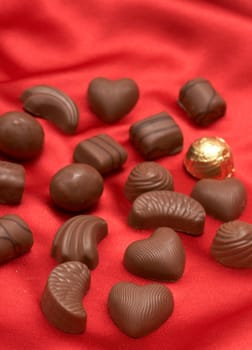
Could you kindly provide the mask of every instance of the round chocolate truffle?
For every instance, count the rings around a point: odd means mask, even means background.
[[[99,172],[94,168],[86,164],[71,164],[59,170],[53,177],[50,184],[50,193],[53,200],[58,206],[66,210],[71,211],[80,211],[88,208],[96,203],[101,195],[103,191],[103,179]]]

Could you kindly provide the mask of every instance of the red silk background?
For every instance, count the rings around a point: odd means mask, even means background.
[[[112,0],[38,0],[2,1],[0,15],[0,113],[23,109],[19,97],[25,88],[38,84],[48,84],[63,90],[75,100],[80,110],[80,121],[76,135],[66,136],[45,120],[39,120],[45,131],[45,144],[43,152],[39,158],[24,164],[26,171],[26,184],[22,204],[13,207],[0,205],[0,214],[16,213],[26,220],[34,234],[34,246],[29,254],[0,266],[0,349],[91,349],[95,350],[104,349],[134,350],[139,349],[245,350],[252,348],[252,291],[251,270],[241,271],[223,267],[211,258],[209,250],[214,235],[221,222],[207,217],[204,234],[197,238],[179,234],[185,246],[187,262],[184,275],[177,283],[166,283],[174,295],[175,307],[172,317],[156,331],[141,339],[132,339],[121,333],[111,320],[107,312],[106,305],[108,294],[112,286],[119,281],[130,281],[140,284],[151,283],[127,272],[122,265],[123,254],[128,244],[135,240],[148,237],[152,230],[137,231],[127,225],[127,216],[131,206],[123,194],[123,186],[132,166],[143,160],[130,144],[128,130],[133,122],[165,110],[174,117],[184,133],[184,149],[179,155],[158,159],[159,163],[168,168],[174,176],[176,191],[189,194],[195,182],[183,169],[182,161],[189,144],[198,137],[214,135],[224,137],[233,149],[236,170],[235,175],[244,181],[248,195],[248,203],[241,219],[252,223],[251,214],[252,203],[251,154],[252,143],[251,134],[252,127],[251,108],[252,74],[251,64],[252,44],[252,5],[250,0],[231,1],[227,0],[196,1],[147,0],[143,1],[129,0],[122,1]],[[40,309],[40,298],[48,276],[57,263],[50,257],[50,248],[55,233],[62,223],[72,216],[55,208],[51,202],[48,189],[51,177],[60,168],[72,162],[72,154],[75,146],[79,141],[105,131],[128,149],[128,159],[122,171],[106,177],[104,192],[97,207],[91,213],[107,219],[110,234],[98,245],[100,264],[92,273],[90,290],[83,301],[88,316],[86,333],[80,335],[67,335],[53,328],[44,317]],[[140,100],[130,114],[114,125],[109,126],[103,123],[89,111],[86,99],[86,92],[89,81],[98,76],[112,78],[131,77],[138,83],[140,90]],[[228,108],[226,116],[207,128],[198,128],[193,125],[176,103],[179,90],[184,82],[198,76],[207,77],[226,100]]]

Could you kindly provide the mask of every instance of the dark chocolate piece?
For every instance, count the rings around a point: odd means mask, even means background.
[[[67,95],[61,91],[55,88],[49,86],[43,85],[38,85],[27,89],[22,93],[21,98],[23,102],[23,106],[26,111],[36,116],[42,117],[50,121],[60,129],[64,132],[68,134],[73,134],[76,130],[78,125],[79,117],[79,112],[77,106],[71,98]]]
[[[84,332],[86,328],[86,322],[87,316],[82,304],[83,296],[86,294],[90,287],[90,272],[86,265],[76,261],[72,261],[61,264],[54,268],[50,274],[42,295],[41,302],[41,307],[44,314],[50,323],[57,328],[66,333],[71,333],[76,334]]]
[[[137,102],[139,97],[139,90],[137,84],[131,79],[126,78],[117,80],[110,80],[102,77],[98,77],[91,81],[88,87],[88,101],[91,109],[103,122],[108,123],[113,123],[117,121],[123,117],[130,112]]]
[[[105,174],[121,168],[125,162],[127,158],[127,151],[117,142],[113,138],[106,134],[101,134],[82,141],[75,148],[73,157],[75,162],[81,163],[85,163],[90,165],[97,169],[101,174]]]
[[[216,235],[212,243],[211,249],[211,253],[214,259],[225,266],[235,268],[252,268],[252,225],[243,221],[235,220],[222,224],[217,231]]]
[[[71,211],[80,211],[86,209],[90,207],[96,203],[100,197],[103,191],[103,179],[99,172],[94,168],[86,164],[70,164],[63,168],[58,171],[53,177],[50,184],[50,191],[51,197],[55,203],[60,207],[66,210]]]
[[[185,254],[182,242],[178,235],[173,229],[167,227],[163,227],[157,229],[149,238],[132,242],[127,248],[125,252],[123,261],[124,265],[129,272],[142,277],[156,280],[167,281],[176,281],[181,277],[184,271],[185,263]]]
[[[172,155],[177,153],[181,151],[183,146],[183,136],[180,128],[170,115],[164,112],[158,114],[144,119],[134,124],[130,127],[130,140],[134,146],[146,160],[150,160],[161,157],[167,155]]]
[[[60,263],[67,261],[79,261],[85,263],[89,269],[94,269],[98,264],[98,254],[97,245],[107,234],[107,230],[108,230],[106,221],[96,216],[88,215],[79,215],[68,220],[60,227],[55,236],[52,246],[51,255]]]
[[[43,147],[44,139],[44,132],[40,124],[32,117],[26,113],[22,112],[10,112],[3,114],[0,118],[0,151],[6,155],[12,158],[20,160],[26,160],[38,156],[41,152]]]
[[[155,162],[143,162],[136,165],[132,170],[129,175],[124,188],[124,192],[127,198],[131,201],[135,200],[140,194],[150,191],[159,190],[173,190],[174,188],[173,181],[173,177],[167,169]]]
[[[28,252],[31,248],[33,244],[33,236],[31,231],[26,222],[17,215],[14,214],[4,215],[4,216],[0,217],[0,263],[2,263],[18,257]]]
[[[196,236],[202,234],[204,228],[205,218],[205,211],[201,204],[192,198],[184,194],[171,191],[150,191],[139,196],[133,203],[131,211],[129,215],[129,224],[134,227],[140,229],[163,227],[170,227],[177,231],[184,232]]]
[[[14,163],[5,161],[0,161],[0,203],[5,204],[12,204],[10,205],[20,204],[24,190],[25,180],[25,170],[23,166],[19,164]]]
[[[127,335],[134,338],[139,338],[144,336],[159,328],[171,315],[173,311],[174,305],[173,297],[169,289],[163,285],[156,283],[140,286],[133,283],[124,282],[120,282],[113,286],[109,294],[108,301],[108,310],[111,318],[118,328]]]
[[[187,82],[181,89],[179,95],[178,103],[186,112],[195,123],[202,126],[206,126],[210,124],[216,120],[224,115],[226,111],[226,103],[222,97],[218,94],[212,85],[208,80],[201,78],[197,78]]]
[[[238,179],[234,178],[221,180],[209,179],[203,179],[197,182],[192,191],[191,196],[199,202],[200,202],[206,211],[206,213],[220,220],[225,221],[229,221],[237,219],[242,213],[246,205],[246,201],[247,197],[245,188],[242,182]]]

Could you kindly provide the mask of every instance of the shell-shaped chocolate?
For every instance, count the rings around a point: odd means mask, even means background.
[[[98,264],[99,259],[98,254],[97,245],[107,234],[108,229],[106,221],[96,216],[88,215],[78,215],[66,221],[59,229],[56,234],[52,245],[51,254],[59,263],[66,261],[79,261],[85,263],[90,269],[94,269]]]
[[[61,264],[54,268],[50,274],[41,299],[41,308],[48,321],[57,328],[67,333],[82,333],[85,329],[87,316],[82,304],[83,297],[87,292],[90,286],[90,272],[86,265],[85,265],[80,262],[72,261]]]
[[[132,273],[145,278],[164,281],[176,281],[181,277],[184,271],[185,263],[185,251],[181,240],[178,235],[173,229],[167,227],[163,227],[157,229],[149,238],[132,242],[127,248],[124,255],[123,263],[127,270]]]
[[[177,231],[184,232],[195,236],[202,234],[204,228],[205,218],[205,211],[201,204],[192,198],[184,194],[171,191],[150,191],[143,194],[136,198],[136,199],[133,203],[131,211],[129,215],[129,224],[134,227],[139,229],[143,229],[159,227],[170,227]]]
[[[113,321],[123,333],[131,337],[138,338],[146,335],[158,328],[172,315],[174,304],[173,297],[169,289],[161,284],[155,283],[142,286],[139,286],[135,284],[126,282],[120,282],[113,286],[109,294],[108,301],[108,311]]]
[[[127,198],[132,201],[141,194],[149,191],[160,190],[174,190],[173,177],[167,169],[155,162],[148,161],[150,162],[143,162],[136,165],[132,170],[129,175],[124,188],[124,192]]]
[[[239,220],[235,220],[223,224],[220,226],[212,243],[211,249],[211,253],[215,260],[224,265],[228,267],[237,268],[252,268],[252,225],[248,223]]]

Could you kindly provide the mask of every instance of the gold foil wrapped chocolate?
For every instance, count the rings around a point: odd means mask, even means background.
[[[203,137],[198,139],[197,139],[192,143],[187,152],[184,161],[184,165],[187,171],[194,177],[199,178],[197,179],[207,178],[224,179],[232,176],[234,172],[233,156],[231,150],[229,146],[223,138],[217,137]]]

